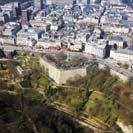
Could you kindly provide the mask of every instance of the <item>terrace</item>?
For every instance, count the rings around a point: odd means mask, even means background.
[[[60,52],[56,52],[52,54],[49,54],[49,53],[44,56],[46,57],[43,57],[43,58],[53,65],[60,69],[65,69],[65,70],[77,68],[86,67],[86,66],[89,62],[87,58],[87,57],[84,56],[84,55],[77,53],[75,54],[70,52],[68,53]]]

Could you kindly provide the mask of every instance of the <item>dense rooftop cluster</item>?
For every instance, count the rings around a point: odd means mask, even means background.
[[[24,3],[13,2],[0,6],[0,44],[6,45],[16,45],[20,47],[30,48],[36,51],[41,49],[42,50],[56,50],[76,52],[83,52],[87,54],[95,56],[98,59],[102,59],[107,65],[106,58],[112,62],[110,67],[121,63],[127,66],[126,69],[129,73],[133,71],[133,23],[133,12],[132,7],[122,4],[120,0],[103,0],[99,1],[95,0],[90,0],[90,2],[86,0],[62,1],[50,0],[46,0],[46,2],[42,2],[42,0],[33,0],[35,1],[22,2]],[[119,70],[119,68],[116,68],[115,71]],[[63,66],[62,62],[59,66]]]

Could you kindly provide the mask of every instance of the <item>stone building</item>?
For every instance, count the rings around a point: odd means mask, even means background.
[[[55,63],[48,62],[45,58],[41,57],[40,59],[40,63],[43,67],[44,65],[45,70],[48,74],[50,78],[51,78],[58,84],[63,85],[61,84],[66,84],[68,80],[72,79],[72,80],[76,77],[78,76],[83,77],[87,75],[86,67],[78,67],[67,69],[67,70],[62,68],[58,68],[53,64]]]

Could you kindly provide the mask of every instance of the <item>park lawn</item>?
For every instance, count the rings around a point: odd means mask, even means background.
[[[48,88],[51,83],[45,76],[41,76],[39,79],[39,89],[40,87],[41,91],[45,91],[47,88],[48,90]]]
[[[87,103],[86,104],[85,109],[86,107],[85,111],[88,113],[90,113],[90,109],[91,111],[94,107],[95,109],[96,100],[101,99],[102,99],[103,96],[101,95],[102,94],[98,95],[94,92],[93,92],[90,97]]]
[[[24,95],[28,97],[31,97],[33,99],[41,99],[42,97],[42,95],[37,91],[33,89],[24,89],[23,92]]]
[[[75,97],[67,95],[68,96],[55,96],[54,102],[55,101],[56,101],[63,104],[66,104],[73,108],[75,108],[83,101],[80,99],[78,99]]]
[[[37,57],[29,57],[28,63],[30,64],[28,65],[34,65],[39,64],[39,58]]]
[[[19,55],[17,55],[17,59],[16,57],[17,61],[19,61],[20,64],[24,64],[25,62],[25,56]]]
[[[123,86],[124,82],[123,84],[123,81],[119,80],[116,80],[116,82],[114,82],[113,86],[116,87]]]
[[[105,97],[104,94],[100,93],[93,92],[88,101],[86,104],[85,112],[91,115],[91,114],[95,116],[103,121],[107,123],[109,123],[113,125],[115,122],[118,116],[116,112],[112,107],[112,102]],[[98,102],[98,104],[101,104],[97,107],[96,107]]]
[[[83,100],[83,96],[81,96],[82,94],[77,91],[76,91],[72,88],[64,88],[62,92],[58,92],[54,94],[51,98],[52,100],[63,104],[66,104],[75,109],[81,104]]]
[[[38,65],[39,63],[39,58],[37,57],[32,56],[28,55],[28,56],[20,54],[18,54],[16,58],[17,58],[18,62],[23,66],[28,67],[33,67],[34,65]]]

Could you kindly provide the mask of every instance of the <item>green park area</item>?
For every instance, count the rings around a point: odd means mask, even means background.
[[[39,57],[36,57],[32,55],[26,55],[21,53],[19,54],[18,54],[16,58],[17,58],[17,60],[23,67],[24,69],[28,68],[26,69],[31,69],[31,74],[29,76],[25,77],[24,82],[23,80],[22,84],[24,88],[29,88],[36,89],[42,91],[43,91],[48,88],[49,84],[50,86],[51,79],[48,79],[50,78],[46,75],[44,70],[43,67],[40,66],[39,61]]]
[[[84,113],[88,115],[88,117],[95,117],[101,120],[106,123],[112,127],[117,128],[116,126],[116,122],[118,119],[125,123],[126,124],[133,124],[133,117],[132,115],[133,105],[130,99],[130,94],[132,94],[132,86],[128,83],[124,83],[115,77],[110,75],[107,71],[98,70],[98,68],[97,63],[93,63],[88,67],[87,76],[82,78],[78,77],[74,80],[70,80],[68,81],[66,86],[60,86],[55,84],[52,79],[50,79],[48,75],[45,73],[44,69],[39,63],[39,57],[31,55],[21,54],[23,53],[18,53],[16,57],[17,60],[23,68],[24,69],[31,69],[31,74],[25,77],[21,83],[20,82],[21,87],[20,89],[17,85],[17,92],[33,99],[39,100],[44,98],[44,95],[48,103],[52,103],[55,102],[66,105],[71,108],[74,112],[78,114],[80,113]]]
[[[24,80],[19,83],[17,83],[12,86],[12,90],[8,83],[2,80],[0,80],[0,115],[1,119],[0,124],[0,131],[3,133],[22,133],[47,133],[60,132],[58,133],[66,132],[87,133],[89,132],[92,133],[94,132],[89,128],[85,129],[64,114],[50,107],[46,104],[45,105],[45,100],[44,93],[52,88],[55,90],[57,89],[52,86],[52,82],[50,78],[45,74],[44,70],[39,64],[39,58],[31,55],[19,54],[16,57],[17,61],[18,61],[20,66],[22,66],[24,70],[27,69],[31,69],[31,74],[27,75],[22,79]],[[47,101],[51,101],[48,98]],[[1,79],[2,77],[4,75],[1,75]]]
[[[99,70],[95,67],[91,66],[92,67],[88,68],[88,73],[86,77],[82,78],[78,78],[73,81],[68,81],[68,86],[76,86],[74,87],[63,87],[50,88],[50,89],[46,91],[46,93],[49,99],[51,99],[54,103],[54,101],[68,105],[74,109],[77,113],[81,113],[83,112],[89,116],[87,117],[91,117],[94,116],[113,127],[117,128],[116,124],[117,120],[120,120],[126,124],[133,124],[133,119],[132,115],[133,105],[130,98],[130,94],[132,94],[132,87],[129,83],[124,83],[117,78],[113,76],[112,76],[106,71]],[[93,65],[96,66],[96,64]]]
[[[17,56],[17,60],[23,65],[27,67],[32,68],[32,74],[26,80],[25,78],[25,82],[30,83],[30,87],[36,90],[40,90],[44,92],[46,96],[49,100],[54,102],[55,101],[60,103],[64,103],[74,108],[77,112],[84,111],[88,113],[89,115],[93,115],[106,122],[113,126],[118,118],[121,119],[127,123],[127,118],[128,116],[129,123],[132,123],[132,117],[130,117],[132,113],[127,110],[126,111],[126,107],[132,110],[132,104],[130,101],[130,95],[128,94],[132,93],[132,87],[128,83],[124,83],[115,77],[110,75],[107,71],[98,70],[97,65],[97,63],[92,63],[92,64],[88,69],[88,73],[86,77],[82,78],[78,78],[73,81],[68,81],[67,85],[71,87],[55,86],[54,84],[50,78],[45,74],[44,70],[39,64],[39,59],[38,57],[23,55],[21,54]],[[123,113],[127,113],[128,114],[125,118]],[[121,111],[121,108],[123,108],[123,111]],[[74,88],[72,87],[75,86]],[[118,104],[121,103],[123,104]],[[126,106],[125,108],[124,105]]]
[[[111,101],[107,98],[105,97],[103,93],[96,91],[90,96],[90,97],[87,103],[86,102],[86,106],[85,111],[92,116],[98,117],[98,118],[106,123],[107,123],[112,126],[114,126],[115,123],[118,117],[118,115],[116,111],[115,112],[114,108],[111,107],[113,106],[112,103],[113,105],[112,101]]]
[[[31,55],[27,55],[24,53],[18,53],[16,57],[17,60],[22,66],[27,68],[27,67],[31,68],[32,67],[36,67],[34,66],[39,65],[39,57],[38,57]]]

